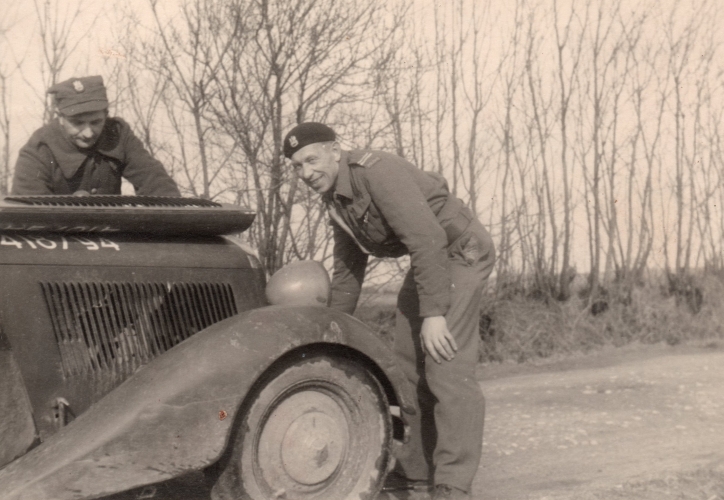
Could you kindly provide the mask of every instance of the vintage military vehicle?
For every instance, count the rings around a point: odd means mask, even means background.
[[[254,214],[238,207],[197,199],[112,196],[16,196],[0,199],[0,498],[5,500],[90,499],[164,481],[194,471],[206,470],[218,498],[352,499],[375,498],[389,466],[391,442],[404,436],[405,424],[397,417],[399,408],[410,410],[411,393],[385,342],[356,319],[327,308],[322,297],[317,305],[267,305],[264,272],[252,250],[230,235],[242,233],[253,222]]]

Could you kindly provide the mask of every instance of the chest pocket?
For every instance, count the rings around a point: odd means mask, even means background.
[[[385,239],[380,230],[379,223],[380,215],[371,201],[370,193],[365,193],[346,208],[349,220],[347,222],[354,232],[356,237],[362,242],[367,245],[371,244],[381,244]]]
[[[398,257],[407,253],[407,251],[376,206],[372,203],[367,193],[346,210],[349,218],[349,225],[359,242],[376,256],[381,257]]]
[[[367,236],[371,240],[376,244],[383,244],[398,240],[392,230],[389,226],[384,218],[379,212],[376,206],[370,204],[367,209],[362,215],[359,220],[360,228]]]
[[[363,178],[355,169],[363,169],[373,165],[379,161],[379,157],[371,157],[363,156],[359,162],[350,163],[351,185],[355,201],[343,208],[348,218],[347,222],[358,241],[374,255],[378,257],[397,257],[407,254],[407,249],[401,242],[371,199],[371,196],[364,185]]]

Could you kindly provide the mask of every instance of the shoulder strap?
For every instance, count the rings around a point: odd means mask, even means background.
[[[350,154],[349,159],[349,163],[365,167],[370,167],[377,163],[381,158],[372,151],[361,150],[363,151],[356,151]]]

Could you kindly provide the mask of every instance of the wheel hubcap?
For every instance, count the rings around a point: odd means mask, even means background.
[[[344,463],[349,444],[349,426],[346,415],[338,401],[326,393],[315,390],[306,390],[292,395],[282,401],[266,419],[258,444],[258,463],[267,482],[274,491],[280,490],[314,487],[331,478]]]
[[[287,472],[294,480],[306,485],[313,485],[325,480],[336,470],[340,463],[342,457],[344,438],[341,434],[339,427],[333,418],[319,411],[311,411],[296,418],[288,428],[281,445],[281,454],[284,467]]]

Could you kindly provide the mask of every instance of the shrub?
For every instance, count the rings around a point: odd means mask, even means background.
[[[650,344],[663,342],[672,345],[695,342],[715,343],[724,336],[724,275],[708,274],[686,277],[683,298],[676,287],[672,291],[670,278],[665,275],[649,275],[647,281],[608,283],[605,288],[606,307],[597,314],[592,314],[587,295],[583,293],[573,295],[570,300],[563,302],[552,300],[542,301],[521,289],[513,294],[513,287],[507,287],[501,298],[490,294],[483,300],[479,331],[481,339],[480,358],[482,362],[523,361],[587,351],[605,346],[619,347],[634,342]],[[358,308],[356,315],[384,338],[391,340],[394,330],[394,300],[370,301]],[[687,297],[695,297],[695,308]],[[686,294],[687,290],[699,290],[694,294]]]

